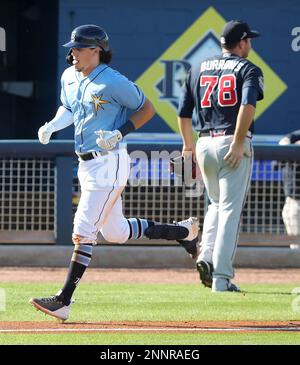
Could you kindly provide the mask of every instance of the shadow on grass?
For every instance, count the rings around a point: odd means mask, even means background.
[[[244,290],[240,293],[244,295],[249,294],[267,295],[286,295],[291,296],[296,295],[291,292],[272,292],[256,291],[244,291]]]

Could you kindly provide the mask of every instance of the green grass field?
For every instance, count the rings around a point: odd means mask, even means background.
[[[294,287],[298,287],[296,283],[287,284],[259,285],[243,285],[244,294],[234,293],[214,294],[199,285],[191,284],[95,284],[81,283],[75,294],[76,303],[73,305],[69,322],[134,321],[204,321],[214,320],[221,321],[225,320],[300,321],[300,310],[293,310],[292,303],[296,304],[296,296],[291,294]],[[105,333],[25,334],[0,333],[0,344],[101,344],[105,345],[114,344],[172,345],[237,344],[300,344],[300,332],[287,332],[219,333],[119,333],[103,332]],[[43,283],[35,284],[5,283],[0,286],[6,293],[6,311],[0,312],[0,321],[19,321],[54,322],[52,318],[34,310],[28,303],[28,298],[36,296],[47,296],[57,292],[59,285]]]

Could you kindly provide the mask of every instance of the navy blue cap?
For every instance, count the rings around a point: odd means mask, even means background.
[[[72,31],[71,36],[71,41],[63,45],[63,47],[72,48],[87,48],[100,47],[105,50],[105,51],[109,49],[108,44],[108,36],[104,29],[96,25],[88,24],[77,27]]]
[[[221,45],[231,44],[249,38],[254,38],[259,36],[260,34],[258,31],[252,30],[249,27],[247,23],[242,21],[236,20],[232,20],[225,24],[220,39]]]

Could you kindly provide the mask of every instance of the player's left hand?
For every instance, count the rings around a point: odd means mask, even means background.
[[[231,168],[238,168],[245,152],[245,148],[243,143],[241,144],[234,142],[232,142],[229,149],[228,153],[225,155],[224,159],[227,163]]]
[[[117,144],[119,142],[124,138],[119,130],[109,131],[100,130],[95,132],[99,137],[96,139],[96,143],[101,149],[106,150],[112,150]]]
[[[38,133],[38,137],[41,144],[48,144],[52,134],[55,130],[54,126],[50,123],[46,123],[41,127],[39,128]]]

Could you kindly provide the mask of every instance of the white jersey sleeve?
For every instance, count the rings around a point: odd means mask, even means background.
[[[62,105],[68,110],[71,111],[71,107],[68,102],[66,91],[65,85],[67,81],[66,79],[65,81],[66,73],[66,72],[68,69],[62,74],[61,81],[61,92],[60,97]]]

